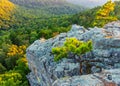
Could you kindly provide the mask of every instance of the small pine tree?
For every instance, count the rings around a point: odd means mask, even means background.
[[[103,27],[106,23],[117,20],[117,18],[115,16],[111,15],[113,13],[115,5],[115,3],[110,0],[102,6],[96,13],[96,16],[94,21],[93,22],[93,26]]]
[[[61,47],[56,47],[52,49],[52,53],[55,55],[54,60],[54,61],[58,61],[62,59],[63,58],[68,58],[66,57],[70,58],[74,59],[73,58],[78,62],[80,63],[80,74],[82,74],[82,63],[84,62],[88,63],[89,62],[95,62],[99,60],[88,60],[84,58],[85,59],[82,59],[82,55],[86,53],[91,51],[92,49],[92,41],[91,40],[86,42],[80,41],[75,38],[70,38],[66,39],[66,40],[63,46]],[[76,56],[80,58],[77,58],[76,59],[75,55],[78,55]],[[72,58],[70,55],[68,54],[72,54]]]

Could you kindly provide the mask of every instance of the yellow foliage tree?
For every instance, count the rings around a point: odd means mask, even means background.
[[[9,47],[9,52],[7,54],[8,57],[18,55],[24,56],[26,48],[26,46],[25,45],[19,46],[15,45],[11,45],[10,49]]]
[[[115,3],[110,0],[106,3],[97,11],[95,19],[93,23],[93,26],[103,27],[106,23],[117,20],[118,19],[114,16],[110,15],[110,13],[114,11]]]
[[[9,21],[11,17],[11,12],[14,10],[15,6],[13,3],[8,0],[0,0],[0,28],[5,27],[9,27],[5,22],[5,21]]]

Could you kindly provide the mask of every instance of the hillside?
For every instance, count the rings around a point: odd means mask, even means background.
[[[10,27],[8,25],[10,21],[11,23],[11,16],[15,7],[15,5],[8,0],[0,0],[0,28],[5,27]],[[6,6],[6,4],[7,4],[7,5]],[[4,21],[5,21],[5,22],[4,23]]]
[[[9,0],[12,2],[20,6],[27,7],[25,8],[31,9],[29,8],[33,9],[34,7],[34,11],[36,9],[42,10],[40,11],[45,11],[47,13],[56,15],[65,14],[74,14],[79,12],[83,10],[84,8],[70,3],[64,0]]]
[[[20,5],[20,6],[33,7],[41,7],[51,5],[56,5],[54,4],[61,5],[67,3],[65,0],[18,0],[20,1],[16,0],[9,0],[16,4]]]
[[[90,27],[95,27],[93,26],[92,25],[93,21],[95,18],[97,11],[102,7],[100,6],[94,8],[87,10],[86,10],[80,13],[76,14],[73,16],[71,18],[72,23],[75,24],[81,25],[87,28]],[[120,14],[119,16],[120,12],[119,9],[120,11],[120,1],[115,1],[115,6],[114,11],[110,13],[110,15],[115,16],[119,19],[120,19]]]
[[[31,26],[31,21],[34,21],[35,22],[34,25],[37,21],[37,24],[42,21],[47,18],[47,19],[53,17],[51,18],[55,17],[59,18],[60,16],[64,17],[64,15],[67,15],[68,16],[72,14],[75,14],[84,10],[86,9],[83,7],[82,7],[75,5],[69,3],[63,0],[36,0],[38,1],[32,0],[3,0],[0,2],[1,6],[0,7],[3,6],[5,7],[0,8],[1,11],[2,9],[6,12],[2,12],[2,10],[0,13],[4,13],[6,15],[1,14],[2,16],[0,22],[1,22],[0,29],[16,28],[23,27],[27,27],[27,29],[30,24]],[[6,7],[7,5],[5,4],[9,4],[9,8],[8,6],[6,10]],[[6,19],[9,17],[10,17],[10,19]],[[14,8],[12,7],[10,6],[14,6]],[[11,10],[12,12],[12,13],[10,12]],[[25,21],[28,20],[30,21]],[[8,8],[8,12],[7,10]],[[4,20],[5,18],[5,22]],[[33,24],[32,26],[34,26]]]

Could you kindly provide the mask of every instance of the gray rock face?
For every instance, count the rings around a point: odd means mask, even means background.
[[[120,84],[120,69],[116,69],[114,70],[106,70],[103,72],[98,74],[86,75],[79,76],[67,77],[62,78],[55,81],[52,86],[119,86]]]
[[[120,38],[120,21],[114,21],[116,22],[109,23],[104,26],[104,27],[108,33],[111,33],[111,35],[117,38]]]
[[[51,53],[51,49],[54,47],[58,46],[62,46],[66,38],[75,37],[80,40],[84,41],[91,40],[93,41],[93,51],[89,53],[86,54],[85,57],[93,59],[100,59],[103,61],[101,62],[91,63],[92,66],[91,71],[93,73],[100,71],[99,67],[106,69],[120,68],[120,38],[115,36],[113,36],[109,38],[106,36],[108,36],[107,31],[109,31],[109,27],[106,29],[94,28],[89,30],[85,30],[83,27],[75,25],[73,25],[71,30],[67,33],[62,33],[59,35],[53,38],[43,41],[39,40],[35,41],[32,45],[28,47],[27,52],[27,56],[29,67],[31,71],[31,72],[27,77],[30,82],[31,86],[79,86],[80,83],[80,86],[97,86],[95,85],[101,82],[97,79],[91,79],[92,75],[88,75],[88,79],[89,78],[87,81],[87,76],[80,76],[79,71],[80,70],[79,63],[77,63],[73,60],[75,59],[62,59],[61,61],[57,62],[55,62],[53,61],[54,57]],[[67,85],[63,85],[61,84],[67,81],[71,83]],[[116,24],[115,28],[119,28],[120,27],[119,24]],[[60,78],[65,78],[65,80],[63,80]],[[118,82],[120,83],[120,81],[118,78]],[[99,86],[103,86],[101,83]],[[114,28],[114,27],[115,26],[111,27]],[[118,69],[119,70],[120,72],[120,69]],[[88,82],[93,82],[91,83]],[[116,23],[115,21],[114,23]],[[84,78],[81,78],[82,77]],[[94,80],[96,81],[93,81]]]

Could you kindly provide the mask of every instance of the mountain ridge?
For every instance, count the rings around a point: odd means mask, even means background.
[[[60,0],[35,0],[37,1],[31,0],[26,1],[28,0],[18,0],[20,1],[16,0],[9,0],[12,2],[16,4],[24,6],[28,6],[33,5],[31,6],[36,5],[42,6],[52,4],[50,5],[57,4],[62,4],[67,2],[64,0],[58,1]]]
[[[29,1],[25,0],[18,0],[20,1],[16,0],[9,0],[12,2],[17,5],[25,7],[29,9],[33,8],[31,9],[37,9],[47,11],[51,14],[57,14],[57,16],[60,11],[60,14],[75,14],[79,12],[84,10],[84,7],[70,3],[65,0],[35,0],[37,1],[33,0],[27,0]],[[57,9],[58,13],[56,11]]]
[[[8,1],[15,5],[14,13],[12,13],[11,17],[10,15],[11,19],[9,19],[13,21],[11,22],[7,21],[9,20],[3,21],[2,22],[6,23],[4,22],[8,22],[7,24],[2,26],[1,28],[0,26],[0,29],[4,29],[15,26],[14,28],[15,28],[17,24],[24,24],[21,22],[25,21],[24,22],[28,19],[29,20],[36,18],[45,18],[43,19],[47,18],[59,16],[65,15],[69,15],[78,13],[84,10],[86,8],[78,6],[67,2],[64,0],[61,1],[57,0],[27,0],[29,1],[25,0],[6,0],[4,1]],[[1,0],[3,1],[5,0]],[[15,23],[16,22],[18,23]]]

